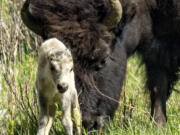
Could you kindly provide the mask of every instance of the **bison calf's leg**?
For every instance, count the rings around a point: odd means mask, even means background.
[[[68,102],[64,102],[62,99],[63,104],[62,102],[62,106],[63,114],[62,123],[65,129],[67,134],[69,135],[73,135],[73,123],[71,119],[71,105],[70,101]]]
[[[168,77],[165,71],[160,70],[162,69],[152,68],[151,66],[151,70],[149,67],[150,70],[148,70],[148,86],[150,90],[151,102],[151,120],[154,117],[156,123],[161,125],[165,127],[166,125],[167,118],[166,115],[166,104],[168,89]]]
[[[70,102],[72,102],[73,110],[73,116],[74,120],[78,135],[81,135],[81,117],[80,106],[79,105],[77,92],[75,92],[72,99],[74,99]]]
[[[52,125],[53,119],[55,115],[56,107],[55,105],[49,105],[48,107],[48,105],[42,96],[41,94],[40,99],[40,108],[39,121],[38,126],[39,124],[37,135],[48,135],[49,132]]]

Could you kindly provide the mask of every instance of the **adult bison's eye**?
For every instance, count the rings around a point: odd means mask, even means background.
[[[106,63],[106,60],[103,60],[99,63],[104,64]]]

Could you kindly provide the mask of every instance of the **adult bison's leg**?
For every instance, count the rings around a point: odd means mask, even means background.
[[[166,117],[166,104],[168,89],[168,73],[165,67],[164,68],[164,63],[162,63],[162,61],[160,57],[160,52],[162,48],[156,46],[160,46],[160,43],[155,40],[152,40],[152,42],[149,42],[149,48],[144,48],[143,56],[145,64],[146,64],[147,80],[147,86],[150,91],[151,103],[151,119],[154,117],[155,122],[164,126],[166,125],[167,118]],[[163,64],[160,64],[161,63]]]
[[[169,47],[175,45],[173,41],[178,41],[173,39],[171,44],[170,40],[172,39],[167,37],[162,40],[153,38],[152,42],[146,43],[149,44],[145,46],[141,52],[143,55],[143,59],[146,65],[147,77],[148,78],[147,82],[147,86],[150,91],[151,101],[151,119],[154,117],[155,122],[165,127],[167,119],[166,114],[166,102],[168,99],[172,91],[173,86],[177,80],[178,78],[177,71],[178,73],[178,60],[173,57],[174,55],[177,59],[177,54],[180,54],[174,50],[169,50]]]
[[[166,71],[161,69],[158,67],[152,67],[152,65],[148,67],[147,66],[148,76],[148,86],[150,90],[151,102],[151,118],[154,117],[156,123],[160,124],[165,127],[167,119],[166,114],[166,104],[168,89],[168,77]]]
[[[166,55],[168,55],[168,53],[164,53],[167,51],[163,49],[165,48],[161,48],[161,43],[156,41],[157,40],[153,40],[150,46],[150,48],[146,48],[144,51],[144,58],[146,66],[147,76],[148,80],[147,81],[147,86],[150,91],[151,101],[151,118],[155,117],[154,118],[156,123],[160,124],[163,126],[167,125],[166,124],[167,119],[166,114],[166,102],[170,94],[170,89],[169,91],[172,82],[175,82],[172,80],[172,76],[171,78],[170,73],[173,73],[173,71],[168,69],[166,65],[168,58]]]

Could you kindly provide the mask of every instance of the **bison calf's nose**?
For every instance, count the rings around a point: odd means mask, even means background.
[[[59,84],[58,83],[57,88],[60,93],[64,93],[68,88],[68,85],[67,85],[63,83],[64,84]]]

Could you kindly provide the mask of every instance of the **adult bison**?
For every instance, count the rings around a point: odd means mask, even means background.
[[[40,35],[44,39],[48,39],[52,37],[55,37],[62,41],[66,46],[70,48],[73,56],[74,62],[74,67],[76,86],[79,96],[80,107],[82,112],[83,125],[88,129],[95,128],[101,128],[103,125],[103,119],[109,119],[108,117],[113,115],[115,111],[119,104],[103,96],[97,91],[96,87],[105,94],[117,100],[120,98],[120,93],[125,71],[126,55],[125,50],[119,45],[114,46],[112,43],[114,37],[114,33],[108,30],[111,29],[119,22],[121,18],[122,10],[119,0],[48,0],[27,0],[24,5],[21,13],[23,21],[31,30]],[[104,65],[107,65],[103,69]]]
[[[122,9],[120,8],[114,8],[109,0],[31,0],[27,0],[22,9],[22,18],[25,24],[33,31],[41,36],[45,39],[53,37],[56,37],[71,49],[75,65],[74,69],[75,73],[76,86],[79,93],[79,98],[83,122],[84,126],[88,129],[94,128],[99,128],[103,126],[102,121],[104,118],[112,117],[118,105],[118,103],[106,97],[108,96],[119,101],[121,89],[125,77],[127,57],[137,50],[143,56],[143,61],[146,65],[147,75],[148,80],[147,85],[151,94],[151,115],[155,117],[156,122],[165,125],[167,119],[166,116],[166,102],[171,92],[172,88],[178,77],[177,73],[179,69],[180,61],[180,48],[178,45],[180,42],[180,2],[177,0],[120,0],[123,8],[123,16],[121,21],[116,28],[112,28],[116,25],[117,19],[114,22],[114,18],[120,18],[120,15],[116,14],[110,15],[116,11]],[[107,22],[113,23],[109,26]],[[102,96],[103,92],[106,96]],[[100,95],[99,89],[102,92]]]

